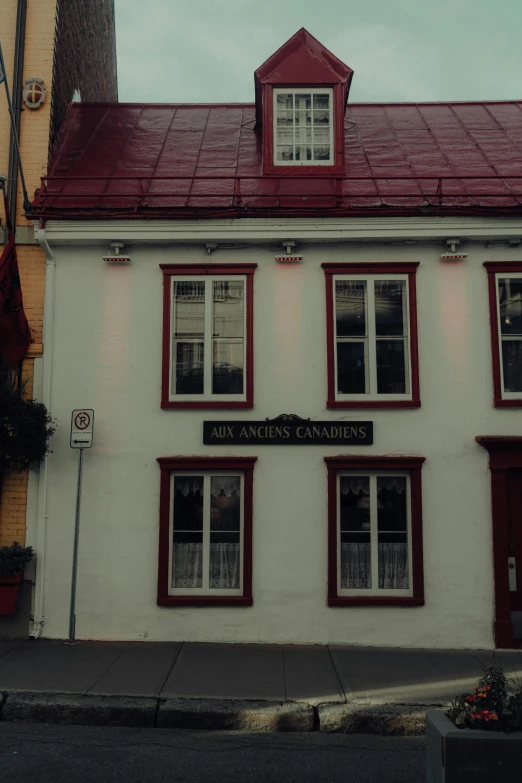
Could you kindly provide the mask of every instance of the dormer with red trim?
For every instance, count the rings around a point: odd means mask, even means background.
[[[330,52],[303,27],[263,64],[255,73],[257,127],[262,126],[264,174],[296,176],[333,175],[343,174],[345,169],[344,150],[344,115],[353,71]]]

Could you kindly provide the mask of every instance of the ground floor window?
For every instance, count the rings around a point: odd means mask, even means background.
[[[335,457],[326,459],[329,476],[329,605],[380,604],[423,604],[421,491],[420,471],[424,457],[379,458]]]
[[[159,574],[158,601],[159,605],[182,604],[243,605],[252,603],[251,586],[252,542],[252,475],[255,458],[160,458],[161,478]]]

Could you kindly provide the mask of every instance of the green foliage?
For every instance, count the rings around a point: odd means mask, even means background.
[[[483,675],[478,681],[478,692],[485,688],[486,696],[485,701],[490,708],[501,714],[506,702],[509,683],[504,673],[502,668],[495,663],[493,666],[485,667]]]
[[[520,689],[508,698],[508,710],[511,712],[513,724],[521,728],[522,728],[522,689]]]
[[[453,701],[447,715],[457,727],[463,728],[488,729],[502,731],[522,730],[522,691],[521,687],[515,688],[513,683],[508,680],[501,667],[495,663],[491,666],[485,667],[483,675],[479,680],[472,693],[464,693],[457,696]]]
[[[11,546],[5,546],[0,549],[0,577],[11,576],[23,572],[26,566],[34,554],[32,547],[23,547],[16,542]]]
[[[55,431],[52,418],[43,404],[23,396],[23,384],[17,383],[16,378],[8,373],[0,373],[0,477],[8,473],[22,471],[31,466],[40,463],[49,451],[49,440]]]

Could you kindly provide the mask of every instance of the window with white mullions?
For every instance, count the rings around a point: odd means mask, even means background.
[[[339,473],[338,479],[338,520],[338,595],[369,595],[412,596],[411,559],[411,520],[409,480],[408,474],[391,473],[387,474],[370,473],[365,475],[354,473]]]
[[[182,278],[172,278],[172,345],[171,398],[189,401],[198,395],[204,398],[229,396],[233,398],[244,399],[245,335],[245,280],[241,278],[224,279],[208,277],[203,280],[193,280]]]
[[[407,276],[399,276],[388,279],[375,276],[366,277],[336,277],[334,281],[336,389],[338,398],[367,395],[379,399],[387,398],[392,399],[409,397],[411,387],[409,354]]]
[[[522,275],[509,276],[501,275],[497,276],[497,299],[499,330],[501,370],[503,391],[509,400],[509,394],[519,395],[522,391]]]
[[[171,474],[171,527],[170,536],[171,546],[169,571],[170,575],[169,594],[174,595],[240,595],[242,591],[243,474],[207,473],[191,475],[185,473]]]
[[[279,165],[328,165],[333,163],[333,131],[332,90],[325,88],[314,90],[304,88],[291,91],[274,89],[274,164]]]

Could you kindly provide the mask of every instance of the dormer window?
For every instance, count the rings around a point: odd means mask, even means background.
[[[344,119],[350,84],[354,72],[305,30],[301,29],[255,71],[256,107],[256,128],[262,128],[263,174],[277,177],[281,185],[287,177],[290,184],[297,179],[311,177],[325,178],[345,174],[345,142]]]
[[[334,161],[333,154],[333,90],[326,88],[318,88],[314,89],[302,88],[290,90],[276,88],[273,93],[274,107],[274,166],[332,165]]]

